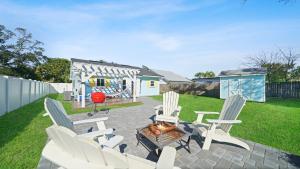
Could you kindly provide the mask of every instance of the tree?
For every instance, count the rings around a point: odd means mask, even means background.
[[[10,75],[14,75],[13,69],[12,71],[9,64],[9,62],[12,58],[13,57],[12,52],[14,45],[10,44],[8,41],[16,35],[11,31],[5,28],[5,26],[1,25],[0,26],[0,74]]]
[[[16,28],[14,33],[7,29],[2,25],[0,25],[0,56],[1,65],[0,73],[3,74],[21,77],[29,79],[37,79],[35,72],[36,67],[41,64],[47,61],[47,57],[43,54],[44,50],[42,47],[43,43],[39,41],[32,39],[32,34],[27,32],[25,28]]]
[[[58,82],[62,83],[69,82],[70,68],[70,61],[66,59],[58,58],[49,58],[47,62],[43,64],[38,66],[36,70],[36,73],[39,79],[44,81],[53,82]]]
[[[300,81],[300,66],[297,66],[297,68],[295,68],[291,74],[292,80],[295,81]]]
[[[215,77],[215,73],[212,71],[207,71],[205,72],[199,72],[195,74],[195,77],[198,78],[211,78]]]
[[[278,51],[268,53],[264,52],[262,54],[255,56],[251,56],[247,58],[248,60],[248,66],[255,67],[265,68],[267,70],[267,74],[266,77],[268,82],[286,82],[291,81],[293,77],[292,74],[293,73],[296,65],[296,63],[299,57],[290,49],[286,50],[279,48]]]

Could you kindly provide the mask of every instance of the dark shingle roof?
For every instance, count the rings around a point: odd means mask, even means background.
[[[162,76],[156,73],[147,67],[146,66],[142,66],[141,70],[140,68],[140,73],[137,75],[144,76],[153,76],[162,77]]]
[[[164,81],[171,82],[191,82],[190,80],[182,76],[170,71],[160,70],[152,70],[156,73],[162,76]]]
[[[115,63],[113,62],[107,62],[103,60],[98,61],[88,60],[81,59],[71,58],[72,63],[73,62],[77,62],[88,63],[101,65],[108,66],[119,67],[126,68],[137,69],[141,69],[141,68],[134,66],[127,65]]]
[[[221,76],[235,76],[239,75],[240,76],[248,75],[259,74],[266,74],[266,69],[262,68],[244,68],[246,69],[230,70],[223,71],[218,75]]]

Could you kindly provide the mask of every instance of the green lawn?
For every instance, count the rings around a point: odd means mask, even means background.
[[[274,147],[296,154],[300,155],[300,99],[270,99],[265,103],[247,102],[238,119],[242,120],[242,123],[234,126],[230,132],[231,135]],[[184,95],[180,95],[179,103],[182,107],[182,111],[179,117],[183,120],[191,122],[195,120],[196,118],[195,110],[208,111],[220,111],[224,101],[219,99],[200,96]],[[153,99],[162,100],[162,96],[154,96]],[[217,118],[217,115],[211,115],[204,118]]]
[[[40,158],[42,150],[46,142],[47,138],[46,134],[45,129],[52,124],[52,123],[49,117],[43,117],[42,115],[45,113],[43,103],[44,99],[43,98],[16,110],[6,114],[0,117],[0,169],[29,169],[36,168]],[[74,110],[71,106],[71,102],[62,102],[68,114],[72,114],[84,112],[91,111],[91,108],[87,109],[80,109]],[[109,108],[115,108],[133,106],[143,104],[138,102],[136,103],[128,103],[126,104],[109,106]],[[54,94],[49,96],[50,97],[62,101],[63,96],[61,95]]]

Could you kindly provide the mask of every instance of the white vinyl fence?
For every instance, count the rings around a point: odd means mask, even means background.
[[[58,92],[59,93],[63,93],[65,91],[72,91],[72,83],[50,83],[54,90]]]
[[[7,112],[9,112],[34,101],[38,99],[51,93],[58,93],[58,91],[49,83],[42,82],[33,80],[29,80],[15,77],[5,76],[0,75],[0,116],[4,115]]]

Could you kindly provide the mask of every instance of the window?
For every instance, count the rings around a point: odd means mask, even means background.
[[[122,89],[125,90],[126,88],[126,79],[123,79],[122,84]]]
[[[105,85],[105,81],[102,77],[102,79],[97,79],[97,81],[96,86],[100,87],[104,87]]]
[[[150,81],[150,87],[155,87],[155,81],[151,80],[153,81]]]

